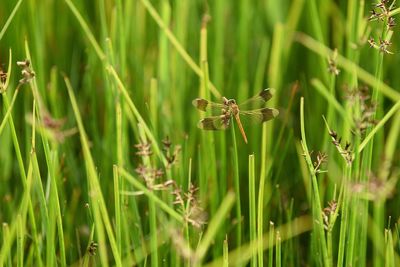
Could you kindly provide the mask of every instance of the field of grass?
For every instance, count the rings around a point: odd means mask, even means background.
[[[400,197],[398,193],[400,172],[400,77],[398,70],[400,57],[399,30],[395,19],[400,10],[390,0],[284,0],[280,1],[130,0],[3,0],[0,5],[0,220],[0,266],[376,266],[400,266]],[[274,88],[274,95],[265,106],[279,110],[279,116],[265,123],[242,123],[248,140],[246,144],[233,117],[227,130],[207,131],[197,128],[199,120],[207,116],[220,114],[199,112],[191,103],[198,96],[221,104],[222,96],[242,102],[258,93],[265,88]]]

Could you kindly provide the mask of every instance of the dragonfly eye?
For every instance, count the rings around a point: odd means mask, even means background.
[[[227,102],[230,104],[236,104],[236,101],[233,99],[231,99]]]

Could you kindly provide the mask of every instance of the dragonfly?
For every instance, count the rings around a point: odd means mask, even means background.
[[[272,98],[275,90],[271,88],[266,88],[257,94],[239,105],[237,104],[235,99],[227,99],[226,97],[222,97],[222,103],[215,103],[202,98],[197,98],[192,101],[192,104],[198,109],[205,112],[210,111],[215,115],[201,119],[198,124],[198,128],[205,130],[225,130],[230,126],[230,122],[235,119],[246,145],[248,142],[240,117],[245,118],[256,123],[262,123],[271,120],[279,115],[279,111],[274,108],[262,107],[266,102]],[[245,110],[245,107],[259,107],[255,109]]]

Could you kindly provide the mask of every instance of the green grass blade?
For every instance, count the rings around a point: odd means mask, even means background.
[[[364,149],[374,136],[385,124],[396,112],[400,107],[400,101],[393,105],[392,107],[379,122],[369,133],[365,138],[360,145],[358,149],[358,153],[361,153],[363,149]]]
[[[1,41],[5,33],[10,25],[18,10],[20,6],[23,1],[24,0],[19,0],[16,4],[13,10],[9,16],[6,22],[2,28],[0,32],[0,39]]]
[[[257,220],[256,213],[257,212],[256,207],[256,197],[257,199],[256,193],[255,182],[256,184],[255,177],[254,155],[249,155],[249,161],[248,159],[249,165],[249,214],[250,214],[249,218],[250,242],[256,241],[257,239],[257,228],[256,224]],[[258,248],[254,247],[255,251],[253,251],[253,255],[254,255],[251,261],[251,266],[257,266],[257,249]]]
[[[89,182],[91,185],[93,193],[96,198],[95,203],[94,201],[96,207],[97,205],[101,215],[101,219],[103,220],[111,246],[114,258],[117,266],[121,266],[121,260],[117,245],[112,228],[110,220],[108,214],[103,196],[101,192],[99,182],[94,163],[89,147],[88,143],[88,139],[85,131],[76,100],[72,87],[68,78],[64,77],[65,82],[67,87],[73,109],[78,126],[83,150],[85,158]],[[101,230],[97,231],[101,233]],[[107,263],[103,261],[103,264]],[[99,227],[99,225],[96,226]]]
[[[182,224],[184,221],[182,217],[182,216],[169,206],[163,201],[156,196],[153,192],[148,189],[143,185],[141,183],[125,170],[119,167],[119,171],[123,177],[137,189],[145,194],[147,197],[152,199],[155,203],[159,205],[161,209],[162,209],[167,213],[173,218]]]
[[[328,90],[319,79],[313,79],[312,78],[311,83],[323,97],[327,100],[329,104],[333,106],[335,109],[348,124],[352,125],[353,123],[352,119],[349,116],[349,115],[339,102],[336,99]]]
[[[233,157],[234,179],[234,187],[236,198],[236,203],[235,207],[237,224],[236,227],[236,244],[239,248],[240,247],[242,242],[242,210],[241,205],[240,188],[241,188],[240,184],[239,163],[237,145],[236,136],[234,127],[232,127],[233,125],[231,127],[232,140],[233,144]],[[233,119],[232,118],[231,123],[232,124],[233,123]]]
[[[359,78],[367,84],[374,87],[377,86],[378,90],[383,94],[394,101],[400,101],[400,93],[395,90],[381,81],[376,79],[374,76],[363,69],[349,60],[337,53],[337,64],[344,69],[350,73],[355,72]],[[319,43],[307,35],[303,33],[297,33],[295,36],[295,40],[297,41],[314,52],[318,54],[322,57],[329,58],[333,57],[334,51]]]
[[[164,32],[169,40],[181,56],[186,62],[193,71],[198,75],[200,79],[204,79],[202,70],[195,62],[186,51],[182,46],[170,29],[165,25],[162,19],[153,6],[148,0],[141,0],[142,3],[146,8],[152,17]],[[209,88],[213,95],[217,98],[221,98],[221,94],[210,81]]]
[[[3,118],[3,120],[0,125],[0,136],[2,132],[3,131],[5,126],[8,121],[8,119],[13,109],[15,101],[19,91],[19,90],[18,86],[14,92],[11,102]]]
[[[281,242],[283,242],[294,237],[309,231],[312,229],[312,218],[309,216],[301,216],[303,217],[298,217],[291,221],[283,225],[276,227],[276,231],[279,231],[281,234]],[[243,265],[247,263],[253,256],[254,247],[258,247],[258,239],[255,242],[243,244],[242,246],[230,251],[229,256],[230,262],[233,262],[237,265]],[[270,249],[270,235],[276,235],[276,232],[268,232],[263,235],[263,246],[264,250]],[[221,266],[223,258],[219,258],[204,266],[209,267],[216,267]],[[291,227],[292,231],[287,230]],[[274,246],[276,243],[276,239],[273,244]]]
[[[301,98],[300,105],[300,112],[301,134],[301,141],[306,161],[308,166],[312,181],[312,188],[315,207],[316,212],[315,216],[317,216],[315,219],[316,234],[318,235],[319,242],[319,246],[322,252],[322,261],[324,262],[324,266],[331,266],[330,261],[332,260],[328,258],[327,246],[326,246],[325,235],[323,225],[323,221],[321,213],[322,209],[321,206],[321,202],[319,194],[318,185],[316,174],[310,155],[308,148],[305,134],[304,113],[304,98]]]
[[[226,196],[222,202],[214,218],[210,222],[206,231],[196,250],[195,255],[196,262],[201,262],[205,255],[208,249],[220,226],[225,219],[231,208],[235,200],[235,196],[234,193],[230,191]]]
[[[93,47],[96,52],[98,57],[102,61],[107,57],[96,40],[88,25],[74,4],[69,0],[65,0],[66,3],[78,21],[86,35],[89,41]]]

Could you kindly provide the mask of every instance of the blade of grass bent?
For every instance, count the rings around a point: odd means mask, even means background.
[[[328,254],[325,239],[325,235],[323,225],[321,202],[319,194],[318,186],[318,182],[316,176],[315,170],[311,159],[307,145],[305,133],[304,116],[304,100],[303,96],[300,100],[300,112],[301,134],[301,142],[303,149],[306,161],[308,166],[312,181],[312,189],[315,205],[316,214],[317,218],[315,218],[315,222],[316,230],[319,236],[320,248],[322,251],[322,261],[324,262],[324,266],[331,266],[331,261],[328,257]]]
[[[119,173],[130,183],[136,188],[140,191],[142,191],[147,197],[152,199],[155,203],[159,205],[161,209],[162,209],[172,217],[179,222],[183,224],[184,220],[180,214],[178,213],[159,198],[151,191],[145,186],[142,184],[123,168],[119,168]]]
[[[337,53],[337,65],[341,67],[352,74],[353,70],[363,82],[373,87],[377,87],[377,88],[380,92],[394,101],[400,101],[400,93],[395,90],[383,82],[379,80],[377,80],[374,76],[341,55]],[[295,35],[295,40],[303,45],[312,51],[318,54],[323,57],[332,57],[334,53],[331,49],[318,42],[309,36],[303,33],[297,32]]]
[[[8,121],[8,117],[9,117],[13,109],[16,98],[19,91],[19,86],[18,86],[15,91],[12,98],[11,102],[3,118],[3,120],[0,125],[0,136],[5,126]]]
[[[350,117],[346,111],[333,95],[331,94],[322,82],[318,79],[313,79],[312,78],[311,83],[323,97],[327,100],[329,104],[335,108],[337,112],[341,115],[344,120],[352,126],[353,122]]]
[[[65,0],[65,1],[77,19],[82,28],[93,47],[100,60],[102,61],[106,59],[106,55],[105,54],[97,42],[95,38],[88,25],[76,7],[72,2],[71,0]]]
[[[167,166],[167,162],[157,143],[155,138],[150,130],[130,97],[128,92],[116,71],[114,67],[108,61],[107,63],[107,58],[104,52],[99,45],[89,27],[73,3],[69,0],[65,0],[71,10],[77,19],[79,23],[84,31],[86,35],[96,52],[99,58],[102,62],[104,66],[109,72],[116,82],[118,87],[122,93],[129,107],[137,119],[143,126],[146,134],[154,146],[155,152],[160,158],[164,164],[164,166]]]
[[[99,183],[94,162],[89,148],[88,139],[85,131],[80,113],[72,87],[68,78],[64,76],[64,80],[66,85],[73,109],[78,126],[81,141],[85,159],[85,164],[87,168],[87,172],[89,181],[92,184],[95,196],[96,194],[98,204],[100,211],[106,230],[110,243],[112,252],[117,266],[122,266],[121,260],[117,245],[112,228],[110,220],[107,212],[106,205]]]
[[[205,233],[199,244],[195,253],[196,257],[196,260],[200,263],[204,257],[213,239],[217,233],[217,231],[230,210],[235,200],[235,194],[230,190],[222,202],[217,212],[212,220],[211,220]]]
[[[385,115],[379,122],[371,131],[365,138],[360,145],[358,151],[358,153],[361,153],[362,151],[369,142],[374,136],[384,125],[396,112],[399,108],[400,110],[400,101],[398,101]]]
[[[141,1],[148,11],[152,17],[163,31],[164,31],[167,37],[178,52],[187,63],[192,70],[202,79],[204,78],[202,70],[195,62],[181,45],[170,29],[165,25],[162,19],[150,2],[151,1],[145,0],[141,0]],[[221,98],[221,95],[214,85],[213,85],[210,80],[209,85],[210,90],[216,98]]]
[[[313,225],[312,218],[308,215],[303,216],[295,218],[295,219],[283,225],[276,227],[276,231],[279,231],[281,235],[281,242],[292,238],[308,231],[312,230]],[[244,265],[250,260],[253,255],[253,247],[257,247],[259,240],[255,240],[255,241],[244,244],[240,247],[234,250],[229,253],[229,260],[237,266],[240,265]],[[264,234],[262,239],[263,245],[264,250],[270,249],[270,235],[275,235],[275,232],[269,232]],[[205,265],[207,267],[220,267],[223,261],[223,257],[216,259],[210,263]],[[275,239],[273,245],[276,245],[276,241]],[[292,228],[291,232],[288,228]]]
[[[0,32],[0,41],[3,38],[4,34],[8,28],[14,17],[20,6],[23,1],[24,0],[19,0],[16,4],[13,10],[8,18],[6,22],[2,28],[2,30]]]
[[[57,163],[59,161],[54,159],[57,158],[57,151],[50,148],[49,140],[44,133],[44,127],[39,127],[41,137],[45,155],[50,185],[50,197],[49,214],[53,214],[56,222],[56,226],[58,231],[59,250],[60,256],[60,263],[62,267],[66,266],[66,255],[65,250],[64,231],[63,227],[61,210],[60,205],[60,200],[58,192],[56,175]],[[33,79],[30,83],[29,82],[34,99],[34,103],[33,108],[35,108],[36,113],[39,124],[43,124],[43,120],[42,116],[46,111],[44,105],[41,101],[39,90],[37,84],[36,79]],[[25,50],[26,56],[32,67],[32,60],[29,45],[27,40],[25,40]],[[37,159],[35,156],[35,160],[34,164],[38,167]],[[50,223],[53,220],[49,220]]]
[[[143,118],[136,107],[134,103],[130,97],[128,92],[124,85],[120,79],[113,66],[110,65],[107,67],[111,75],[115,80],[119,89],[128,105],[131,110],[135,116],[136,118],[143,127],[143,129],[149,139],[150,139],[151,143],[155,150],[155,153],[160,159],[166,167],[168,165],[164,155],[161,151],[158,145],[158,143],[153,134],[150,130]]]

